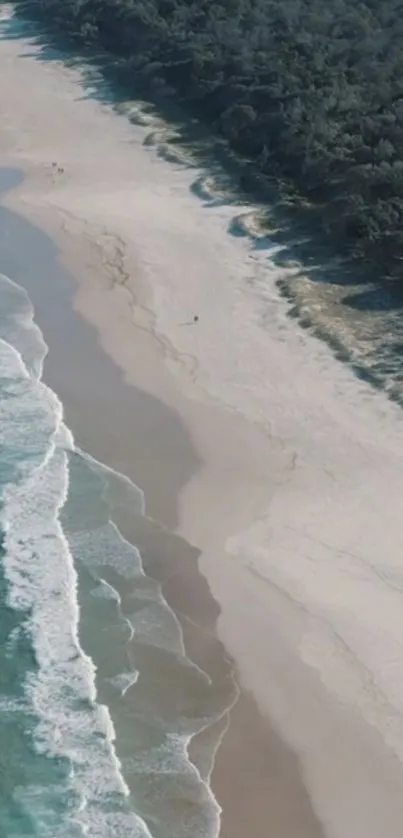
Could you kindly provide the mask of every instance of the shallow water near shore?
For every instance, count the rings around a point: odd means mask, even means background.
[[[159,583],[145,575],[139,550],[122,537],[112,518],[120,506],[130,510],[133,521],[144,516],[144,494],[133,483],[75,449],[73,438],[63,422],[63,407],[57,396],[40,380],[47,351],[45,339],[34,320],[34,311],[26,292],[6,276],[0,275],[0,293],[1,526],[2,670],[2,791],[0,806],[0,833],[9,836],[107,836],[118,831],[120,836],[216,836],[219,823],[219,808],[209,787],[207,773],[190,761],[186,750],[193,735],[221,721],[234,698],[234,684],[225,677],[220,687],[187,657],[180,624],[164,599]],[[217,734],[204,742],[204,766],[211,765],[221,728],[217,725]],[[15,184],[14,174],[8,173],[7,184]]]

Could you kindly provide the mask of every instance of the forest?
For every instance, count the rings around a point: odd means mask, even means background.
[[[317,211],[324,229],[353,257],[375,269],[380,279],[403,281],[403,0],[269,0],[30,0],[29,7],[50,26],[88,46],[104,49],[117,58],[126,84],[137,91],[139,83],[151,85],[160,80],[176,91],[181,103],[226,140],[230,148],[244,157],[259,178],[285,178]]]

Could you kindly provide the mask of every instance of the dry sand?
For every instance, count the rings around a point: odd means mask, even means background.
[[[27,180],[6,198],[7,205],[48,231],[60,246],[63,259],[79,281],[74,306],[97,331],[102,347],[144,397],[140,468],[131,456],[126,464],[112,424],[100,415],[111,463],[132,474],[146,492],[149,513],[202,550],[199,564],[221,609],[217,630],[237,665],[241,682],[254,697],[238,703],[227,739],[218,756],[214,782],[228,822],[228,835],[317,836],[319,828],[306,801],[293,807],[291,801],[303,799],[298,764],[314,810],[328,838],[400,838],[403,819],[403,569],[400,511],[403,482],[403,428],[401,412],[335,360],[328,349],[291,322],[274,286],[278,273],[269,253],[227,233],[238,207],[200,200],[191,188],[203,173],[165,160],[143,141],[159,125],[135,126],[84,90],[79,70],[64,67],[62,61],[42,59],[29,39],[10,39],[7,20],[0,46],[0,154],[4,165],[22,168]],[[281,776],[277,811],[271,795],[273,764],[269,754],[272,730],[278,731],[298,758],[276,756]],[[156,487],[145,453],[149,445],[156,446],[152,459],[160,464],[161,479]],[[187,440],[169,427],[168,415],[178,417]],[[262,734],[248,701],[258,703]],[[185,325],[198,313],[197,326]],[[288,823],[281,817],[286,799]],[[65,170],[56,173],[52,161]],[[244,775],[238,768],[244,755]]]

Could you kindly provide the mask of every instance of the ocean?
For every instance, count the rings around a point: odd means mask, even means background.
[[[218,833],[220,810],[208,784],[217,742],[213,739],[198,766],[187,756],[190,739],[226,716],[229,692],[215,690],[210,677],[187,657],[180,623],[162,595],[160,583],[145,574],[139,550],[122,536],[113,518],[121,505],[132,510],[133,520],[145,515],[144,493],[131,482],[79,450],[63,420],[63,404],[41,378],[48,347],[36,323],[33,307],[26,291],[5,275],[0,275],[0,547],[1,725],[0,835],[10,838],[37,836],[53,838],[105,838],[113,835],[134,838],[211,838]]]

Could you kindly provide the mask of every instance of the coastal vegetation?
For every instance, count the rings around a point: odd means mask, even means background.
[[[403,280],[403,2],[397,0],[288,0],[30,0],[30,8],[59,31],[108,52],[115,56],[123,81],[136,92],[140,84],[152,90],[158,82],[173,89],[181,102],[228,142],[229,147],[244,158],[257,183],[274,178],[286,178],[317,212],[321,226],[352,256],[375,268],[379,276],[398,281]]]

